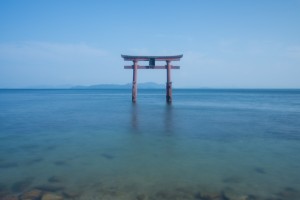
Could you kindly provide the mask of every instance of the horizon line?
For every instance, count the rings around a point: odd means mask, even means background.
[[[213,90],[300,90],[300,86],[299,88],[283,87],[264,87],[260,88],[256,87],[173,87],[173,89],[194,89]],[[106,87],[100,88],[89,88],[89,86],[81,88],[75,88],[78,86],[72,87],[74,86],[70,87],[35,87],[26,87],[6,88],[1,88],[0,86],[0,90],[131,90],[131,88],[108,88],[110,87],[104,88]],[[148,87],[150,88],[139,88],[137,89],[146,90],[165,90],[165,88],[154,88]]]

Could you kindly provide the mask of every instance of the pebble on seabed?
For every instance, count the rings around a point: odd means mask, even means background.
[[[146,200],[147,198],[148,197],[144,194],[140,194],[136,196],[136,199],[139,200]]]
[[[163,190],[153,191],[149,193],[132,193],[133,190],[127,188],[125,190],[116,186],[112,186],[108,187],[101,187],[100,193],[97,193],[97,198],[112,199],[127,199],[130,195],[130,199],[139,200],[261,200],[261,197],[251,194],[241,196],[236,193],[232,193],[232,194],[227,191],[212,193],[204,193],[201,191],[188,188],[176,188],[169,190]],[[47,183],[49,184],[34,187],[34,189],[24,191],[15,193],[15,192],[7,190],[7,188],[4,184],[0,184],[0,200],[54,200],[73,199],[83,199],[81,198],[90,192],[85,193],[83,192],[65,190],[63,186],[55,185]],[[277,195],[266,199],[271,200],[291,200],[298,199],[300,193],[297,189],[290,187],[286,187],[280,192],[272,195]]]
[[[230,200],[230,198],[225,195],[226,194],[220,193],[220,194],[218,193],[206,195],[202,195],[202,194],[198,192],[199,193],[196,193],[194,197],[196,198],[194,199],[203,200]]]
[[[51,193],[45,193],[42,197],[42,199],[40,200],[63,200],[63,197],[57,194]]]
[[[13,195],[10,195],[6,196],[0,199],[3,200],[18,200],[18,197]]]
[[[80,193],[79,192],[67,191],[63,191],[62,194],[64,197],[69,198],[75,198],[80,196]]]
[[[33,190],[26,192],[21,195],[20,196],[20,200],[36,200],[40,199],[43,193],[42,191],[37,189],[33,189]]]

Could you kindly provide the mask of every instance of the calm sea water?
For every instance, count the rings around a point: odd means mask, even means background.
[[[184,191],[191,194],[177,199],[202,199],[196,194],[222,194],[231,199],[279,199],[300,200],[300,90],[182,90],[173,90],[173,105],[165,104],[165,90],[139,90],[137,104],[131,104],[131,90],[0,90],[0,192],[21,193],[34,187],[43,188],[50,187],[57,192],[75,192],[77,199],[170,199],[176,199],[169,194]]]

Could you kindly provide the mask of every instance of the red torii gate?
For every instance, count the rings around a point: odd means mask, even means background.
[[[166,101],[169,103],[173,102],[172,101],[172,90],[171,73],[171,69],[180,69],[180,66],[175,66],[171,65],[171,61],[179,61],[183,56],[184,55],[166,56],[137,56],[121,55],[122,58],[124,58],[124,61],[133,61],[133,65],[128,66],[124,66],[124,69],[133,69],[133,74],[132,95],[132,102],[136,102],[137,94],[137,69],[167,69],[167,74],[166,93]],[[157,66],[155,65],[155,61],[166,61],[166,65],[162,66]],[[149,61],[149,65],[146,66],[142,66],[138,65],[138,61]]]

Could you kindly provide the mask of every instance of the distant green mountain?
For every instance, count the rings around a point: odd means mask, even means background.
[[[126,83],[128,84],[101,84],[86,86],[76,86],[70,88],[72,89],[130,89],[132,88],[132,84],[130,83]],[[141,89],[164,89],[165,87],[166,86],[162,84],[158,84],[153,82],[148,82],[144,83],[138,83],[138,88]]]

